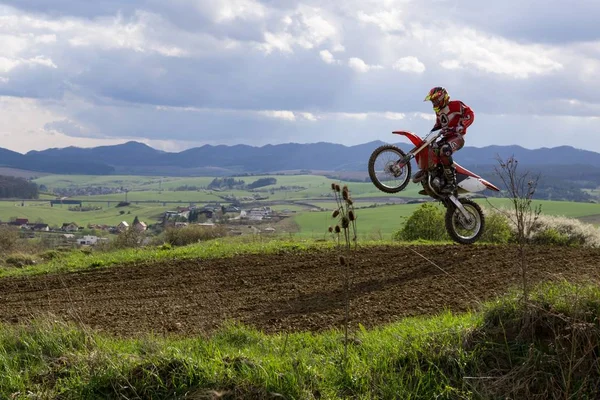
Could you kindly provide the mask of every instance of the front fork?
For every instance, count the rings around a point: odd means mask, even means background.
[[[414,158],[414,154],[409,152],[409,153],[404,156],[397,161],[395,165],[396,166],[401,169],[402,168],[403,168]]]
[[[436,135],[432,138],[422,143],[420,147],[416,148],[414,148],[410,151],[403,157],[399,159],[395,165],[399,167],[400,168],[402,168],[415,157],[415,155],[419,153],[424,149],[431,145],[433,143],[441,136],[441,133]]]
[[[468,223],[472,222],[471,221],[472,215],[468,212],[467,211],[457,197],[453,195],[451,195],[447,197],[452,203],[461,213]]]

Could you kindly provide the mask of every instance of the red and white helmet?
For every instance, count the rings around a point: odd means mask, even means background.
[[[433,105],[434,111],[438,112],[438,111],[442,109],[448,105],[450,99],[449,95],[447,91],[444,87],[433,87],[429,92],[424,101],[431,101]]]

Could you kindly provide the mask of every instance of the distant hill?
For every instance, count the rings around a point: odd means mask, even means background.
[[[138,142],[130,142],[119,145],[90,148],[71,147],[30,152],[23,154],[0,148],[0,166],[48,173],[71,174],[89,174],[104,175],[117,174],[198,176],[203,175],[214,176],[241,173],[263,173],[289,170],[365,171],[370,153],[385,142],[374,141],[352,147],[330,143],[296,144],[292,143],[257,147],[245,145],[217,146],[206,145],[176,153],[160,151]],[[583,165],[600,169],[600,153],[582,150],[567,146],[529,150],[518,146],[488,146],[482,148],[466,147],[457,154],[456,161],[467,167],[496,164],[496,154],[503,158],[513,155],[524,165]],[[406,151],[412,147],[407,143],[400,145]]]

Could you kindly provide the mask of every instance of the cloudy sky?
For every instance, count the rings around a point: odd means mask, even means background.
[[[263,144],[331,142],[352,145],[378,140],[395,141],[390,131],[403,129],[425,134],[433,125],[431,105],[422,100],[432,86],[446,86],[452,98],[463,100],[473,108],[477,117],[466,138],[468,146],[517,144],[529,148],[570,145],[600,152],[600,2],[596,0],[509,0],[490,2],[477,0],[121,0],[0,0],[0,146],[19,152],[72,145],[86,147],[136,140],[170,152],[207,144]]]

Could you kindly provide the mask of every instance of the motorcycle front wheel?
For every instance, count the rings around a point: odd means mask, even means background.
[[[446,229],[451,238],[456,242],[463,244],[471,244],[476,242],[483,233],[485,226],[485,221],[483,212],[478,204],[471,200],[467,199],[459,199],[465,209],[469,215],[469,219],[465,218],[461,211],[453,204],[449,204],[446,211],[445,220]]]
[[[380,190],[386,193],[396,193],[401,191],[406,187],[409,182],[411,174],[411,165],[409,161],[403,166],[398,166],[398,161],[406,155],[401,149],[394,145],[383,145],[374,150],[370,157],[368,165],[368,170],[369,176],[374,185]]]

